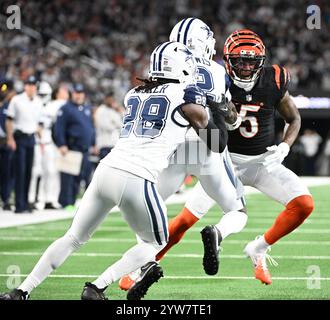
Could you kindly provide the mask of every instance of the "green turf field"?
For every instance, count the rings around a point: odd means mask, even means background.
[[[281,209],[280,205],[262,195],[251,195],[247,197],[249,216],[248,226],[241,233],[227,238],[222,244],[223,250],[221,254],[220,270],[217,276],[205,276],[202,266],[202,245],[199,232],[205,225],[218,222],[219,210],[215,208],[187,233],[183,241],[171,250],[162,262],[165,275],[159,282],[149,289],[146,299],[211,299],[330,299],[330,196],[330,186],[310,188],[315,200],[315,210],[302,227],[273,246],[271,254],[279,262],[279,267],[269,267],[273,278],[273,284],[269,286],[261,285],[259,281],[253,279],[253,271],[250,260],[244,257],[242,251],[246,243],[265,231],[272,223],[274,218]],[[77,253],[66,261],[57,271],[32,293],[31,299],[79,299],[84,282],[91,281],[107,267],[120,257],[123,252],[135,243],[135,238],[119,214],[115,213],[103,223],[90,241]],[[0,229],[0,291],[7,291],[7,285],[15,286],[20,279],[16,277],[8,277],[7,273],[20,272],[25,275],[31,270],[41,254],[53,240],[62,235],[70,224],[71,219],[55,222],[4,229]],[[107,293],[110,299],[126,299],[126,293],[118,289],[117,283],[108,288]],[[168,207],[170,217],[174,216],[181,210],[182,205],[172,205]]]

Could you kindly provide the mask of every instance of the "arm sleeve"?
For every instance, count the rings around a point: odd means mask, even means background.
[[[210,119],[205,129],[202,129],[197,132],[199,136],[204,142],[210,150],[214,152],[219,153],[223,152],[227,144],[228,140],[228,134],[225,126],[225,122],[223,116],[220,117],[222,117],[221,121],[223,122],[221,123],[219,122],[217,126],[214,122],[213,123]]]
[[[282,67],[278,65],[273,65],[275,81],[277,88],[279,92],[280,100],[283,98],[286,92],[287,90],[288,92],[290,81],[290,75],[286,68]]]
[[[184,104],[193,103],[193,104],[202,105],[204,108],[206,105],[206,96],[205,92],[195,85],[188,85],[184,90],[184,95],[183,100],[184,98]]]

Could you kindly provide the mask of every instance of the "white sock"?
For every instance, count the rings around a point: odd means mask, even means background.
[[[160,246],[149,243],[142,242],[136,245],[130,249],[123,255],[121,259],[116,262],[103,272],[93,283],[95,285],[99,288],[102,289],[114,282],[118,280],[123,276],[131,272],[136,270],[144,265],[148,262],[154,260],[156,255],[165,246]]]
[[[255,240],[254,239],[256,250],[256,251],[263,252],[265,252],[270,245],[267,243],[264,237],[264,235],[261,236]]]
[[[44,253],[32,271],[28,276],[18,288],[29,293],[41,283],[51,272],[57,268],[75,251],[81,247],[81,244],[71,235],[66,234],[61,238],[60,238],[51,244]]]
[[[220,232],[223,241],[228,235],[240,232],[245,226],[247,222],[248,217],[246,213],[238,211],[233,211],[226,213],[221,219],[218,224],[214,225]]]

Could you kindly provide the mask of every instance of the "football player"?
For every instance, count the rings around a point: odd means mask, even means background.
[[[314,208],[313,199],[308,189],[297,175],[282,164],[297,136],[301,125],[300,115],[288,91],[289,75],[286,69],[277,65],[266,67],[265,62],[266,56],[265,47],[260,37],[252,31],[244,29],[233,32],[227,39],[224,46],[224,59],[227,73],[231,83],[230,90],[232,100],[242,120],[239,129],[229,132],[228,149],[238,177],[244,185],[252,186],[285,206],[284,210],[279,214],[274,223],[264,234],[246,245],[244,252],[252,261],[256,278],[264,284],[271,284],[272,280],[267,265],[267,258],[272,259],[267,253],[272,245],[280,239],[294,230],[310,215]],[[171,221],[170,237],[180,239],[183,235],[197,220],[190,224],[182,223],[197,211],[200,219],[214,205],[214,201],[206,194],[201,185],[197,184],[189,198],[183,211]],[[202,238],[204,245],[204,269],[207,274],[215,274],[208,271],[218,269],[219,260],[211,257],[218,252],[216,249],[222,232],[216,226],[206,226],[202,233]],[[275,111],[278,111],[287,124],[287,128],[283,137],[283,141],[278,145],[272,145],[274,138],[274,129]],[[169,247],[168,244],[157,257],[162,257]],[[209,261],[209,268],[205,268],[205,261]],[[209,248],[215,248],[211,256]],[[211,235],[218,232],[218,237]]]
[[[185,139],[187,128],[179,125],[179,121],[187,121],[197,132],[211,150],[218,153],[224,150],[228,137],[223,115],[213,108],[213,111],[217,118],[217,126],[209,119],[205,109],[206,97],[203,91],[195,85],[197,74],[197,67],[192,55],[186,46],[178,42],[167,42],[158,46],[153,52],[150,59],[150,77],[144,84],[129,91],[125,98],[126,113],[120,138],[113,150],[100,163],[75,215],[71,226],[65,235],[50,245],[30,274],[18,288],[8,293],[0,295],[0,299],[9,300],[22,300],[27,299],[31,291],[39,285],[52,271],[60,266],[69,256],[86,242],[114,206],[118,205],[131,229],[138,235],[141,241],[125,253],[121,259],[108,268],[92,283],[86,282],[81,297],[85,300],[106,300],[104,290],[123,275],[144,266],[143,275],[146,281],[152,283],[158,280],[162,275],[162,268],[152,261],[157,253],[166,245],[168,237],[168,229],[165,205],[155,186],[159,173],[167,166],[170,156]],[[127,294],[127,299],[140,299],[146,292],[145,286],[134,286]],[[217,143],[211,140],[211,135],[217,133]]]
[[[218,270],[218,252],[221,241],[231,234],[240,232],[246,224],[247,217],[243,195],[243,186],[236,177],[227,149],[222,155],[211,152],[201,152],[203,145],[197,135],[190,130],[184,143],[180,145],[169,166],[160,175],[158,181],[158,189],[163,199],[167,199],[171,195],[178,190],[187,175],[193,175],[199,178],[199,186],[223,209],[224,215],[216,226],[209,226],[203,230],[203,237],[205,241],[205,256],[202,263],[208,274],[216,274]],[[170,34],[169,41],[178,41],[186,45],[191,51],[197,64],[199,73],[197,84],[206,94],[211,104],[224,100],[230,100],[231,96],[226,87],[226,70],[212,59],[215,52],[215,41],[212,30],[202,21],[196,18],[186,18],[176,24]],[[169,241],[165,248],[157,254],[156,261],[160,260],[169,249],[181,239],[186,230],[199,220],[204,212],[203,207],[203,199],[199,203],[201,209],[197,206],[191,207],[190,201],[177,217],[169,222]],[[229,107],[226,119],[228,129],[232,130],[238,127],[241,119],[237,116],[235,106],[229,103],[224,104]],[[121,289],[126,290],[140,280],[138,271],[122,278],[119,283]],[[187,125],[185,122],[180,125]]]

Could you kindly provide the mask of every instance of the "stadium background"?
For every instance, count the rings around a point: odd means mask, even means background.
[[[267,64],[280,64],[288,69],[291,76],[290,93],[294,96],[302,95],[308,97],[330,98],[330,3],[325,0],[312,1],[304,0],[291,1],[283,0],[256,0],[243,2],[236,0],[208,1],[192,0],[146,1],[121,0],[71,1],[67,0],[47,1],[16,1],[21,10],[21,30],[11,30],[6,27],[6,9],[14,1],[2,0],[0,7],[0,78],[10,78],[15,80],[15,87],[18,91],[23,90],[23,84],[28,75],[34,74],[54,87],[60,83],[82,82],[86,85],[90,102],[94,105],[100,104],[106,92],[113,91],[118,101],[122,102],[125,93],[138,82],[135,77],[147,75],[149,54],[158,43],[166,41],[173,25],[182,18],[189,16],[201,17],[214,31],[217,42],[215,60],[222,64],[222,52],[224,40],[233,30],[246,27],[256,31],[263,39],[267,49]],[[322,137],[323,141],[318,150],[319,166],[318,174],[327,176],[329,160],[323,154],[325,143],[329,137],[330,99],[312,100],[308,107],[300,110],[303,118],[301,133],[307,128],[315,129]],[[306,27],[307,7],[311,4],[317,4],[321,11],[321,29],[310,30]],[[298,145],[293,151],[287,162],[288,166],[299,174],[303,173],[298,159],[304,158]],[[279,132],[283,126],[283,122],[279,119],[276,124]],[[299,100],[296,105],[303,107]]]
[[[188,0],[123,1],[117,0],[73,1],[68,0],[48,1],[21,0],[17,2],[2,0],[0,4],[0,78],[12,78],[18,91],[22,90],[24,81],[32,73],[54,86],[63,83],[81,82],[86,85],[90,102],[97,106],[104,97],[104,93],[112,89],[118,100],[122,101],[125,92],[137,83],[136,76],[146,76],[149,54],[155,45],[166,40],[173,25],[182,18],[189,16],[201,17],[215,32],[217,54],[215,60],[222,64],[222,47],[225,39],[233,30],[243,27],[251,28],[264,39],[268,56],[267,63],[272,64],[276,63],[285,66],[291,74],[291,94],[295,96],[302,95],[306,97],[330,98],[330,2],[325,0],[314,1],[256,0],[249,1],[231,0],[214,1]],[[306,291],[306,285],[299,282],[299,277],[305,279],[305,271],[312,259],[283,260],[281,270],[274,273],[279,279],[270,297],[275,299],[292,298],[329,298],[329,271],[327,265],[326,246],[328,242],[328,227],[329,187],[312,189],[317,203],[318,220],[313,217],[310,224],[302,227],[302,232],[288,237],[287,242],[292,244],[286,248],[286,239],[274,252],[279,256],[288,256],[300,253],[309,256],[317,255],[321,257],[316,263],[324,271],[325,283],[320,291]],[[24,274],[30,270],[39,254],[46,248],[50,241],[63,233],[70,221],[47,223],[43,227],[27,226],[1,230],[2,243],[1,274],[5,273],[5,266],[19,263]],[[81,254],[73,258],[55,277],[67,274],[97,274],[103,270],[104,265],[112,261],[106,253],[113,251],[112,243],[103,239],[109,236],[108,230],[113,230],[118,242],[115,250],[118,254],[134,242],[134,237],[127,238],[123,223],[115,220],[115,227],[108,221]],[[245,270],[243,277],[251,276],[247,261],[242,262],[228,256],[230,263],[225,264],[220,274],[233,276],[222,280],[227,289],[216,298],[270,298],[267,294],[253,283],[246,284],[235,278],[243,275],[239,271],[243,264]],[[158,286],[150,297],[156,299],[168,299],[170,294],[180,299],[199,298],[212,299],[212,279],[194,294],[181,290],[180,283],[191,289],[201,281],[197,278],[203,276],[200,263],[195,256],[187,274],[197,277],[188,283],[184,279],[185,273],[178,274],[182,280],[164,282],[165,287]],[[324,154],[325,143],[329,138],[330,104],[329,99],[309,100],[310,106],[300,110],[302,117],[302,133],[305,128],[314,129],[324,138],[318,152],[318,159],[329,161]],[[261,227],[261,218],[269,225],[275,209],[266,198],[259,195],[250,197],[251,222],[246,232],[231,238],[232,242],[227,249],[230,253],[241,253],[242,242],[252,230]],[[76,298],[82,283],[82,279],[72,279],[62,284],[59,279],[51,279],[39,290],[39,298]],[[20,30],[7,30],[6,25],[6,8],[12,4],[18,4],[21,10],[22,26]],[[321,8],[322,22],[320,31],[306,29],[307,9],[308,4],[316,4]],[[178,258],[181,265],[190,255],[200,254],[200,249],[191,245],[200,241],[195,231],[182,248],[173,250],[173,258],[183,252],[189,256]],[[86,266],[91,260],[83,254],[94,250],[100,254],[92,272]],[[299,175],[299,148],[290,157],[296,157],[289,164]],[[169,258],[164,266],[170,274],[176,271],[177,260]],[[196,227],[196,231],[203,225],[218,218],[215,209],[205,221]],[[293,262],[303,270],[298,276],[291,267]],[[170,216],[178,212],[180,207],[170,207]],[[113,292],[115,298],[124,298],[124,293]],[[281,130],[283,122],[277,119],[277,132]],[[50,293],[49,287],[66,289]],[[325,169],[318,174],[328,176],[329,172]],[[286,281],[282,275],[294,277]],[[6,287],[1,280],[0,291]]]

